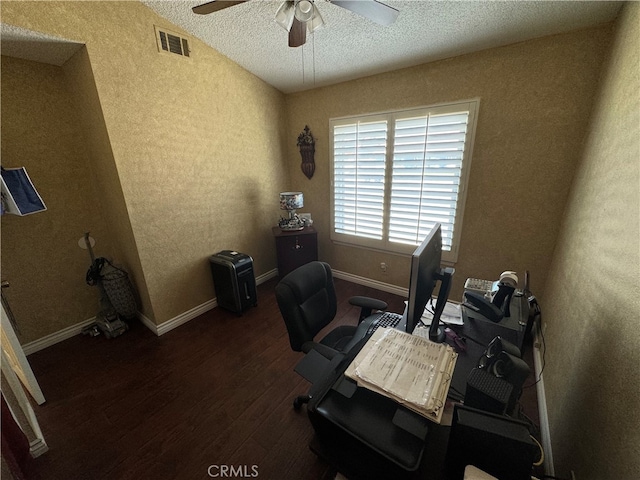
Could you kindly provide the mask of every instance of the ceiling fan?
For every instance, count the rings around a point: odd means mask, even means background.
[[[289,47],[297,47],[305,44],[307,31],[311,33],[325,24],[313,0],[287,0],[282,3],[276,12],[275,19],[277,23],[289,32]],[[369,19],[381,25],[391,25],[398,16],[399,11],[376,0],[327,0],[328,2],[351,11]],[[250,0],[213,0],[206,3],[193,7],[192,11],[197,14],[205,15],[211,13],[249,1]]]

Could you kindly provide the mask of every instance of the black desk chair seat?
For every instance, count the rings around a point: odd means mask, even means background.
[[[315,340],[316,335],[333,320],[337,312],[337,300],[331,268],[327,263],[315,261],[306,264],[289,273],[277,284],[275,290],[277,302],[287,329],[292,350],[307,353],[313,349],[329,359],[339,353],[343,353],[355,333],[357,325],[339,326],[329,332],[325,337],[318,341]],[[362,296],[350,298],[350,303],[361,308],[359,319],[360,322],[375,310],[386,310],[387,304],[380,300]],[[299,408],[301,403],[308,401],[308,396],[299,396],[294,403],[294,407]]]

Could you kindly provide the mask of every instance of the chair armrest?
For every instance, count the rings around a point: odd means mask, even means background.
[[[352,305],[357,306],[364,308],[368,308],[371,310],[375,309],[378,310],[384,310],[388,307],[387,303],[381,300],[368,297],[360,296],[354,296],[349,299],[349,303]]]
[[[326,358],[330,360],[340,353],[340,352],[332,348],[317,342],[310,341],[306,342],[302,346],[302,351],[306,354],[310,352],[311,350],[315,350],[319,353]]]
[[[368,297],[360,296],[354,296],[349,299],[349,304],[356,306],[361,307],[361,311],[358,323],[370,316],[373,310],[387,310],[388,304],[381,300]]]

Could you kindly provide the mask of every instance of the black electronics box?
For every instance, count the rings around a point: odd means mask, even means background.
[[[512,418],[483,411],[460,404],[455,404],[453,418],[446,458],[447,480],[463,480],[465,466],[472,465],[501,480],[530,480],[537,449],[536,443],[531,437],[527,424]]]
[[[210,265],[213,278],[218,305],[224,308],[240,314],[249,307],[257,305],[257,297],[256,286],[253,268],[253,260],[251,256],[231,250],[224,250],[210,256]]]
[[[351,480],[412,480],[416,478],[422,478],[419,470],[425,449],[429,424],[429,420],[386,397],[365,388],[357,387],[356,383],[342,377],[325,391],[323,386],[318,387],[314,384],[310,393],[312,398],[307,408],[308,415],[315,432],[315,445],[312,450],[329,463],[336,466]]]
[[[505,414],[507,410],[512,393],[513,387],[507,380],[495,376],[485,369],[474,368],[470,373],[467,379],[467,386],[463,404],[467,406],[498,414]]]

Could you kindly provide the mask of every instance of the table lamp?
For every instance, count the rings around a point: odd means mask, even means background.
[[[281,218],[279,222],[279,227],[283,230],[292,231],[304,229],[304,221],[296,214],[296,210],[303,207],[304,205],[302,192],[280,192],[280,209],[288,211],[288,218]]]

